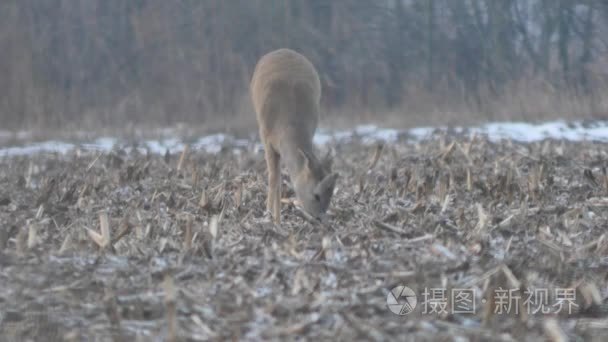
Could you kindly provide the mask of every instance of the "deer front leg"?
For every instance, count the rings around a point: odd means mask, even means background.
[[[280,223],[280,209],[281,184],[280,161],[280,155],[274,151],[272,147],[266,144],[265,149],[265,157],[267,162],[268,180],[268,193],[266,205],[268,211],[270,211],[276,223]]]
[[[277,160],[275,172],[277,180],[275,189],[274,202],[273,213],[273,217],[275,217],[275,222],[280,225],[281,219],[281,208],[282,182],[280,164],[280,157],[278,157]]]

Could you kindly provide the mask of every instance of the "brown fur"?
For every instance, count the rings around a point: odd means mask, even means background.
[[[321,218],[327,209],[332,196],[337,174],[329,171],[328,163],[322,163],[315,157],[312,140],[319,121],[319,105],[321,94],[321,84],[316,70],[307,58],[292,50],[286,49],[279,49],[264,55],[257,64],[251,82],[251,93],[260,133],[264,147],[268,170],[268,187],[267,208],[272,214],[276,222],[280,222],[280,199],[281,193],[280,160],[284,159],[299,202],[303,209],[317,218]]]

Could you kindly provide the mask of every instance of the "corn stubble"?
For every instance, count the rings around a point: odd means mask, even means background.
[[[71,154],[0,159],[2,198],[0,205],[0,298],[5,314],[0,321],[1,333],[19,339],[54,334],[65,340],[93,339],[138,340],[284,339],[296,334],[311,339],[390,339],[405,335],[426,339],[458,337],[477,340],[537,340],[565,341],[572,337],[601,341],[608,313],[605,270],[608,251],[606,229],[608,202],[607,153],[606,144],[545,142],[526,144],[514,142],[493,143],[480,136],[440,136],[415,144],[403,142],[368,145],[359,140],[331,145],[336,155],[333,168],[341,174],[326,221],[320,223],[300,213],[293,204],[294,193],[283,173],[282,226],[276,226],[265,211],[266,179],[264,155],[246,150],[234,155],[228,148],[215,155],[191,149],[177,155]],[[422,314],[419,308],[404,320],[390,312],[385,304],[388,291],[396,285],[406,285],[421,294],[425,287],[474,288],[477,308],[474,314]],[[567,288],[577,293],[573,313],[546,315],[528,313],[520,303],[518,313],[499,314],[495,289]],[[38,320],[31,312],[44,312],[45,323],[32,330]]]

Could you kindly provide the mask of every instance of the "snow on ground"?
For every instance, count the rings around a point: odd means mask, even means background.
[[[331,131],[319,129],[314,138],[315,145],[323,145],[335,140],[339,141],[351,139],[358,137],[365,143],[371,143],[377,141],[391,142],[403,138],[413,142],[418,141],[431,137],[434,133],[450,131],[459,134],[473,134],[486,135],[491,141],[499,141],[503,139],[525,142],[533,142],[548,138],[555,139],[564,139],[574,141],[608,141],[608,121],[600,121],[588,123],[578,122],[554,121],[536,124],[518,122],[507,122],[491,123],[474,127],[422,127],[405,130],[382,128],[372,125],[362,125],[348,131]],[[140,152],[146,152],[164,154],[167,150],[171,153],[181,152],[186,144],[177,137],[158,140],[145,140],[137,146],[130,145],[112,137],[102,137],[89,142],[82,142],[78,143],[54,140],[32,143],[19,146],[0,147],[0,157],[21,156],[39,153],[65,153],[76,148],[83,150],[107,152],[119,145],[129,151],[136,147]],[[240,148],[251,147],[257,149],[261,148],[260,144],[241,139],[237,139],[222,133],[202,137],[190,144],[191,148],[199,150],[203,149],[211,153],[218,153],[224,145]],[[14,135],[21,136],[22,132],[14,133],[0,131],[0,137]]]

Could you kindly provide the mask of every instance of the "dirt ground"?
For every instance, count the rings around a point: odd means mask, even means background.
[[[236,154],[230,145],[217,155],[191,150],[183,155],[148,155],[144,153],[77,151],[67,154],[0,158],[0,341],[95,341],[311,340],[533,341],[604,340],[608,330],[608,203],[608,144],[547,141],[529,144],[510,142],[493,143],[482,137],[438,136],[420,143],[366,144],[358,140],[331,144],[335,168],[340,174],[327,223],[309,222],[287,201],[294,195],[286,173],[281,226],[275,226],[265,211],[266,172],[263,154],[243,147]],[[411,313],[413,300],[403,294],[416,295],[417,304]]]

